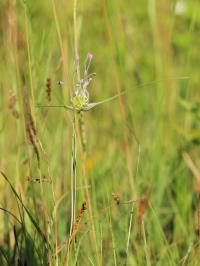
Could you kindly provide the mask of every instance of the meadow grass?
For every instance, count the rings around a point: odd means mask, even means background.
[[[198,0],[185,1],[177,0],[94,1],[62,0],[41,1],[11,0],[0,0],[0,87],[1,91],[0,106],[0,265],[84,265],[161,265],[199,265],[200,257],[200,176],[199,143],[200,133],[199,120],[200,116],[199,93],[199,52],[200,4]],[[90,63],[90,73],[96,72],[87,88],[90,95],[89,104],[85,102],[84,108],[79,108],[87,93],[75,96],[76,85],[80,86],[86,56],[93,59]]]

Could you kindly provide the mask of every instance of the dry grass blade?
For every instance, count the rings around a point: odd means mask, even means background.
[[[192,159],[189,155],[188,153],[184,152],[182,155],[184,160],[188,167],[191,171],[196,179],[196,191],[199,195],[200,193],[200,172],[199,170]]]
[[[40,157],[38,148],[36,144],[35,137],[32,132],[33,132],[35,131],[31,130],[31,126],[30,128],[28,125],[26,129],[28,138],[33,148],[33,150],[37,158],[38,164],[40,163]]]

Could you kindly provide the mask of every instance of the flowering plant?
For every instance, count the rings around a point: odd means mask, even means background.
[[[71,101],[72,105],[60,105],[56,106],[54,105],[48,106],[42,105],[38,105],[38,107],[63,107],[70,110],[75,110],[78,112],[84,111],[88,111],[93,108],[99,105],[110,101],[113,100],[121,95],[125,94],[125,90],[120,93],[106,99],[102,101],[97,102],[93,102],[93,103],[89,101],[90,96],[89,94],[88,87],[94,76],[96,76],[96,73],[89,73],[89,69],[91,62],[93,58],[93,55],[89,52],[87,55],[86,60],[84,65],[83,78],[80,77],[80,60],[79,56],[77,56],[76,61],[76,67],[77,81],[76,86],[73,97],[72,96]]]

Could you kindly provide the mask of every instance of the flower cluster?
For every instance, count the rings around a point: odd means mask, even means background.
[[[123,91],[113,96],[97,102],[90,102],[89,100],[90,96],[88,91],[88,87],[91,81],[93,76],[96,76],[96,73],[89,73],[89,69],[93,56],[91,53],[88,53],[85,61],[83,74],[83,78],[80,77],[80,59],[78,55],[76,58],[76,73],[78,78],[77,79],[76,87],[74,92],[74,96],[70,99],[72,104],[56,105],[50,105],[52,106],[38,104],[38,107],[55,107],[55,108],[59,107],[63,107],[71,111],[76,110],[77,112],[88,111],[102,104],[107,103],[117,98],[125,93],[125,91]],[[61,85],[64,83],[60,80],[57,84]]]
[[[93,56],[91,53],[88,53],[86,59],[84,66],[84,69],[83,78],[80,78],[77,83],[76,86],[75,94],[71,101],[73,102],[74,107],[80,110],[87,107],[89,103],[89,96],[88,87],[92,79],[92,77],[96,75],[96,73],[89,74],[89,69]],[[79,57],[77,57],[76,60],[76,65],[77,73],[79,70]]]

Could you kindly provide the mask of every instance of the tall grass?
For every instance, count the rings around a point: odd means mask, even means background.
[[[0,102],[0,233],[0,265],[198,265],[200,257],[199,244],[200,239],[199,198],[199,111],[199,43],[198,32],[200,24],[200,6],[198,1],[159,1],[155,0],[143,1],[95,1],[30,1],[0,0],[0,71],[1,75],[0,82],[1,95]],[[90,103],[99,103],[88,111],[77,111],[72,102],[78,81],[82,78],[85,58],[89,51],[94,55],[90,66],[91,72],[98,73],[88,88],[90,95]],[[71,110],[60,106],[71,106]],[[58,106],[52,108],[43,106]]]

